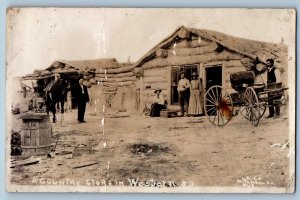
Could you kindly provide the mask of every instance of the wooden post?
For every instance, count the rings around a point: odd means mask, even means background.
[[[172,66],[169,66],[167,69],[167,79],[168,83],[167,90],[167,106],[171,105],[171,97],[172,81],[172,77],[170,76],[172,76],[171,72],[172,74],[171,68],[172,70]]]

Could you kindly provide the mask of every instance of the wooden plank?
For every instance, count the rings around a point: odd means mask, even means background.
[[[126,73],[113,74],[97,73],[96,72],[95,77],[103,78],[107,77],[108,78],[117,78],[128,77],[136,75],[133,73],[135,72],[124,72]]]
[[[94,165],[99,164],[99,162],[91,161],[89,162],[88,162],[81,164],[76,165],[71,168],[76,169],[90,166]]]
[[[143,89],[159,89],[157,88],[164,90],[166,90],[168,85],[167,82],[163,82],[165,83],[146,83],[148,84],[144,83],[143,86],[144,86]]]
[[[115,87],[128,86],[133,84],[135,82],[131,81],[127,81],[123,82],[111,83],[103,82],[105,83],[100,83],[100,85],[108,87]]]
[[[157,75],[159,76],[144,77],[144,80],[143,80],[145,84],[150,83],[156,83],[167,82],[166,75]]]
[[[118,82],[134,81],[136,80],[136,77],[134,76],[129,77],[115,78],[106,78],[108,79],[104,78],[100,78],[96,77],[95,78],[96,81],[105,82],[111,83]]]
[[[25,140],[25,131],[26,131],[23,126],[23,131],[22,129],[20,136],[21,134],[21,144],[22,146],[26,143],[24,142]]]
[[[38,134],[39,130],[32,130],[31,134],[30,138],[31,136],[30,141],[30,145],[35,146],[38,144],[38,138],[39,140]]]
[[[134,66],[132,65],[130,66],[126,66],[114,69],[110,69],[98,71],[96,71],[98,75],[99,74],[106,74],[104,73],[109,74],[116,74],[120,73],[129,72],[134,69]]]
[[[161,68],[157,69],[148,69],[144,70],[144,77],[146,77],[151,76],[149,77],[155,76],[162,75],[166,74],[167,70],[166,68]]]
[[[29,159],[18,161],[13,162],[10,167],[11,168],[13,168],[23,166],[35,164],[39,163],[40,159],[38,158],[29,158]]]
[[[245,69],[241,62],[241,60],[231,60],[227,61],[224,61],[223,66],[226,68],[234,68],[238,67],[243,68]]]
[[[230,76],[230,74],[242,71],[245,71],[245,68],[243,67],[232,67],[234,68],[230,68],[230,70],[225,68],[224,71],[225,76]]]
[[[24,141],[24,146],[26,146],[30,145],[30,139],[31,135],[30,137],[31,133],[32,130],[28,129],[30,130],[25,130],[24,134],[25,132]]]
[[[50,132],[46,129],[40,129],[39,138],[39,145],[47,145],[48,143],[48,136],[47,136],[49,133]]]

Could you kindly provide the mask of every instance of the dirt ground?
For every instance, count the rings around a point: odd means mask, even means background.
[[[262,119],[258,127],[253,127],[240,115],[236,116],[224,127],[217,127],[213,125],[204,117],[152,118],[142,115],[107,115],[102,122],[102,116],[93,116],[86,114],[86,123],[78,124],[76,118],[77,111],[65,112],[65,122],[63,126],[58,123],[53,125],[53,145],[57,142],[55,151],[56,155],[51,157],[41,156],[38,164],[13,168],[11,172],[11,182],[20,185],[44,184],[40,180],[47,181],[51,184],[55,184],[55,181],[69,179],[76,180],[85,185],[106,184],[118,185],[119,184],[130,185],[128,178],[141,181],[153,180],[157,182],[162,182],[167,186],[179,186],[183,184],[189,184],[195,186],[240,186],[244,184],[253,184],[257,186],[267,186],[284,187],[288,185],[288,167],[289,160],[287,156],[289,149],[289,145],[285,145],[289,139],[288,130],[288,119],[283,116],[277,119]],[[92,152],[82,152],[82,155],[74,156],[74,147],[81,147],[92,149]],[[78,167],[83,164],[90,164],[90,166]]]

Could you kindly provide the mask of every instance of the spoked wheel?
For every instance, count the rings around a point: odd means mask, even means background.
[[[259,112],[259,118],[262,118],[266,110],[266,106],[263,104],[259,103],[259,108],[258,106],[259,110],[258,108]]]
[[[248,88],[247,88],[244,94],[244,106],[240,111],[244,118],[250,121],[253,126],[258,126],[259,122],[259,120],[263,115],[266,109],[263,105],[259,103],[257,95],[254,89],[250,87]]]
[[[259,119],[262,118],[266,110],[266,106],[260,103],[259,103],[258,107],[259,115]],[[242,106],[239,112],[240,112],[243,117],[248,120],[249,120],[249,115],[247,115],[247,113],[246,106]]]
[[[224,89],[220,86],[211,86],[213,87],[209,88],[205,95],[204,100],[204,107],[205,113],[211,123],[218,126],[223,126],[227,124],[231,119],[233,115],[233,105],[231,97],[229,93]]]

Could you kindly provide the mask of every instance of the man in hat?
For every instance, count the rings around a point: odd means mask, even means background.
[[[275,68],[274,64],[274,60],[271,58],[270,58],[266,60],[267,68],[267,83],[269,86],[278,82],[278,76],[279,70]],[[272,95],[268,95],[270,96],[268,98],[270,99],[268,103],[272,106],[269,106],[269,115],[266,117],[269,118],[273,117],[275,118],[279,117],[280,113],[280,108],[278,105],[274,105],[274,100],[278,100],[276,99],[280,98]]]
[[[153,100],[153,104],[151,105],[150,116],[153,117],[160,117],[160,111],[165,107],[165,103],[163,95],[161,93],[162,90],[161,89],[157,89],[153,92],[156,94]]]
[[[189,101],[189,93],[190,83],[188,79],[187,80],[184,72],[181,72],[179,76],[180,76],[180,79],[178,83],[178,88],[177,88],[179,96],[179,99],[181,111],[181,116],[184,116],[185,109],[184,107],[186,103],[186,110],[187,112]]]
[[[89,96],[87,88],[84,84],[84,80],[82,79],[80,79],[79,82],[79,84],[76,89],[77,98],[78,106],[78,119],[77,117],[78,123],[86,123],[85,119],[84,121],[84,116],[86,107],[86,103],[89,102]]]

